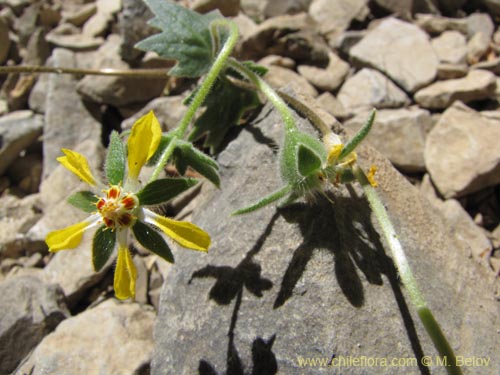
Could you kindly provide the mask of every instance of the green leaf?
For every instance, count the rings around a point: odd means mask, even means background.
[[[367,121],[354,137],[346,144],[339,156],[339,160],[341,160],[354,150],[362,141],[368,134],[372,126],[375,119],[376,111],[374,108],[371,113]]]
[[[100,271],[108,261],[114,249],[116,241],[116,232],[107,227],[104,225],[97,229],[93,239],[92,250],[92,260],[95,271]]]
[[[178,62],[168,73],[173,76],[198,78],[209,70],[214,59],[212,41],[209,26],[213,20],[222,17],[218,10],[204,15],[199,14],[180,5],[166,0],[144,0],[155,15],[149,24],[163,31],[138,42],[135,47],[141,50],[157,52],[162,58],[177,60]]]
[[[137,195],[141,205],[152,205],[164,203],[178,195],[198,183],[199,180],[187,178],[166,178],[153,181],[144,187]]]
[[[316,154],[309,149],[309,148],[299,144],[298,157],[298,167],[299,173],[303,176],[308,176],[314,172],[320,169],[322,164],[321,161]]]
[[[99,199],[95,194],[90,191],[81,191],[75,193],[68,197],[67,202],[76,207],[84,211],[84,212],[91,213],[97,211],[96,204]]]
[[[193,141],[208,133],[203,146],[209,147],[212,154],[216,152],[230,128],[238,124],[243,115],[249,110],[258,107],[260,103],[258,96],[256,92],[233,85],[228,79],[219,79],[207,97],[204,104],[206,108],[205,112],[196,120],[193,130],[189,136],[189,140]]]
[[[124,181],[126,161],[126,154],[124,145],[120,138],[118,132],[112,131],[110,138],[110,143],[108,149],[105,166],[106,177],[107,177],[109,183],[113,185],[117,185]]]
[[[132,228],[134,234],[138,242],[145,248],[161,257],[170,263],[174,263],[174,258],[172,253],[169,247],[162,236],[151,227],[150,226],[139,221],[137,221]]]
[[[195,148],[191,143],[185,141],[177,140],[177,147],[174,153],[176,167],[180,174],[184,175],[188,167],[190,167],[206,178],[219,188],[220,185],[220,179],[217,172],[218,166],[216,162],[211,158]]]
[[[279,190],[274,192],[255,203],[247,207],[238,210],[232,213],[232,215],[237,215],[249,213],[259,209],[283,197],[292,190],[291,186],[287,185]]]

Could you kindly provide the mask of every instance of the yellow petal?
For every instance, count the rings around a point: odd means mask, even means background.
[[[118,299],[126,299],[135,297],[135,287],[137,275],[137,271],[128,248],[120,246],[118,252],[116,267],[114,277],[114,286],[115,294]]]
[[[157,226],[167,235],[184,247],[205,252],[208,251],[211,242],[210,235],[197,226],[189,222],[177,221],[156,214],[151,217],[151,223]]]
[[[66,155],[57,158],[58,161],[65,167],[81,179],[90,185],[95,186],[95,180],[91,172],[87,159],[82,155],[74,151],[67,149],[62,149],[62,152]]]
[[[49,252],[54,252],[65,249],[73,249],[77,247],[80,243],[83,236],[83,232],[89,227],[90,221],[84,221],[62,229],[50,232],[46,237],[45,241],[49,248]]]
[[[150,112],[139,119],[135,122],[131,130],[131,134],[128,140],[128,158],[129,176],[135,180],[138,176],[141,169],[148,159],[151,158],[157,149],[160,142],[162,133],[160,125],[152,110]]]
[[[337,144],[332,147],[331,148],[328,154],[327,159],[328,164],[331,165],[335,163],[340,155],[344,147],[344,145],[342,144]]]
[[[373,165],[372,165],[367,175],[367,178],[371,186],[375,188],[376,186],[377,188],[378,184],[375,179],[374,177],[377,170],[377,167]]]

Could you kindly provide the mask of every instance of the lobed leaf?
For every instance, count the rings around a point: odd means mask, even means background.
[[[198,78],[209,70],[214,58],[212,40],[209,28],[210,23],[215,19],[223,17],[216,11],[203,15],[197,13],[178,4],[165,0],[144,0],[156,17],[149,21],[149,24],[163,31],[147,38],[134,45],[138,49],[146,51],[154,51],[164,58],[179,61],[169,72],[171,76]]]

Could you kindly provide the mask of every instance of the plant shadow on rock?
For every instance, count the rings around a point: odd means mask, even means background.
[[[244,368],[234,342],[234,332],[241,303],[244,288],[257,297],[262,297],[264,291],[271,289],[273,285],[271,281],[261,277],[262,267],[253,261],[253,257],[260,251],[266,239],[270,234],[279,214],[275,213],[265,230],[245,257],[236,267],[209,265],[193,273],[190,282],[195,278],[214,277],[217,281],[208,294],[210,298],[220,305],[227,305],[236,298],[228,333],[227,364],[226,375],[245,375]],[[252,360],[253,364],[252,375],[273,375],[277,373],[278,369],[276,358],[271,349],[275,339],[276,335],[272,335],[268,340],[258,337],[252,342]],[[199,375],[219,375],[210,363],[204,360],[200,360],[199,367]]]

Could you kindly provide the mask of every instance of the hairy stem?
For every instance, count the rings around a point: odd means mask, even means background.
[[[442,357],[446,358],[448,365],[446,368],[449,375],[462,375],[461,369],[456,364],[456,357],[439,324],[434,317],[425,300],[419,288],[397,234],[387,212],[376,191],[371,185],[365,174],[359,166],[354,166],[353,171],[354,175],[361,184],[364,190],[365,195],[376,217],[379,222],[383,233],[391,251],[393,261],[395,264],[402,282],[407,290],[411,300],[427,332],[431,338],[436,348]]]
[[[259,76],[250,69],[236,60],[234,59],[229,59],[228,64],[229,66],[248,79],[257,89],[261,91],[276,108],[279,112],[283,120],[286,132],[293,132],[298,131],[293,117],[292,112],[283,99],[278,95],[276,91],[272,88]]]

